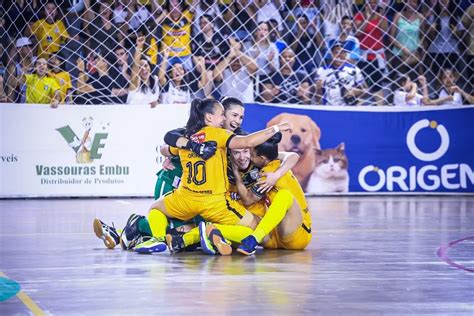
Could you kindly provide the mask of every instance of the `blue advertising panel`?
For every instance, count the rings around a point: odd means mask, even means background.
[[[254,131],[279,122],[288,121],[293,125],[293,133],[284,135],[279,149],[293,151],[300,153],[300,160],[293,171],[307,193],[364,192],[389,192],[408,193],[439,192],[474,192],[474,126],[474,106],[454,107],[386,108],[365,107],[361,108],[308,106],[292,107],[257,104],[247,104],[243,129],[250,131]]]

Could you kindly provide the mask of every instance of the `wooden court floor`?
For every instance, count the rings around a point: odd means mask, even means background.
[[[116,249],[108,251],[92,232],[92,220],[96,216],[121,228],[132,211],[145,214],[152,199],[80,199],[0,200],[0,278],[14,280],[22,287],[19,293],[0,303],[0,315],[126,315],[200,314],[217,315],[334,315],[411,315],[415,314],[474,315],[474,197],[329,197],[309,199],[313,218],[313,240],[305,252],[266,250],[251,258],[237,254],[227,257],[211,256],[195,253],[141,255]]]

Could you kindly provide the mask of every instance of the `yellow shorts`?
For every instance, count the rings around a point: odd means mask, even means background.
[[[265,215],[267,208],[267,207],[264,200],[261,200],[249,206],[248,209],[251,213],[261,218]]]
[[[164,203],[166,208],[166,212],[170,217],[182,220],[189,220],[199,215],[207,221],[215,223],[234,225],[238,224],[246,212],[246,209],[242,205],[235,201],[226,198],[225,194],[220,195],[202,196],[198,196],[190,194],[183,189],[178,188],[178,189],[169,194],[164,197]]]
[[[301,226],[295,231],[291,234],[282,238],[278,232],[276,228],[271,232],[269,236],[269,240],[264,244],[264,248],[273,249],[304,250],[310,242],[312,238],[311,229],[311,222],[304,220]]]

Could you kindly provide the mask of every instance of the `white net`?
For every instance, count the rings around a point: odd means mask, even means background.
[[[234,96],[245,102],[345,105],[407,105],[472,104],[473,6],[470,0],[355,0],[279,0],[164,1],[156,0],[58,0],[54,1],[16,0],[2,2],[0,102],[35,103],[103,104],[110,103],[149,104],[153,107],[160,103],[188,103],[193,97],[211,97]]]

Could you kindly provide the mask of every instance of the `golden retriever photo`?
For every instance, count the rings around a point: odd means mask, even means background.
[[[321,135],[320,129],[314,121],[309,116],[286,113],[281,113],[273,118],[267,123],[267,127],[283,122],[289,122],[292,126],[292,131],[289,133],[282,133],[283,137],[279,145],[279,150],[298,153],[300,156],[299,162],[292,170],[294,174],[300,183],[305,192],[309,178],[315,167],[316,158],[315,149],[320,149],[320,144],[319,142]]]

